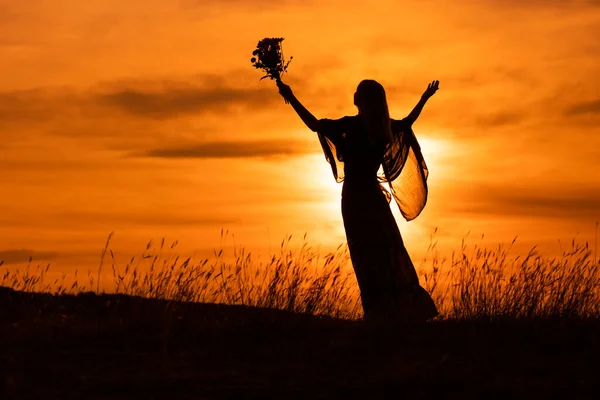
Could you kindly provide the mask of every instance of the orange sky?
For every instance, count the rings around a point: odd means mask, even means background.
[[[284,80],[316,118],[335,118],[356,113],[351,98],[360,79],[374,78],[385,86],[393,119],[408,114],[430,81],[440,79],[440,90],[430,101],[414,126],[430,169],[430,198],[422,215],[410,224],[402,221],[393,206],[409,251],[416,258],[426,250],[431,232],[437,226],[442,248],[455,249],[469,230],[475,243],[485,233],[485,243],[509,242],[516,236],[523,249],[538,244],[544,253],[558,252],[558,240],[593,240],[596,222],[600,215],[600,1],[438,0],[361,2],[301,0],[153,1],[0,0],[0,258],[8,265],[26,261],[30,257],[63,270],[96,268],[106,236],[114,230],[113,249],[120,264],[141,253],[149,239],[179,240],[179,253],[203,257],[220,245],[221,227],[235,234],[235,242],[261,254],[275,250],[285,235],[309,233],[312,242],[329,249],[345,241],[340,209],[340,185],[336,185],[314,135],[280,97],[273,81],[263,80],[250,63],[251,52],[262,37],[284,36],[284,55],[295,57]]]

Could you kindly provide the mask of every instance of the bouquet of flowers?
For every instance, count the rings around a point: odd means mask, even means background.
[[[281,43],[285,38],[264,38],[257,43],[257,48],[253,51],[251,61],[254,67],[258,69],[262,69],[267,73],[260,80],[267,78],[274,79],[278,81],[281,79],[281,74],[287,72],[287,68],[293,57],[291,57],[286,63],[283,56]]]

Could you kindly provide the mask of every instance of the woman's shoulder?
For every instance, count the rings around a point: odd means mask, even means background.
[[[338,123],[344,123],[353,122],[357,116],[351,116],[348,115],[337,118],[323,118],[319,120],[322,121]]]
[[[323,126],[331,127],[335,127],[339,130],[346,131],[352,130],[360,121],[356,118],[359,116],[353,116],[347,115],[337,118],[324,118],[320,120]]]
[[[402,119],[398,120],[391,118],[390,117],[391,122],[391,126],[393,131],[399,131],[404,130],[411,127],[413,122],[413,121],[407,117]]]
[[[357,121],[359,118],[359,116],[357,115],[346,115],[341,117],[337,120],[345,122],[350,123]]]

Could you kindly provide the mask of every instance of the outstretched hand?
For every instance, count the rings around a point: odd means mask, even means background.
[[[279,89],[279,92],[281,95],[285,100],[286,104],[288,104],[293,95],[291,88],[280,80],[281,79],[277,79],[276,82]]]
[[[428,99],[435,94],[435,93],[439,88],[439,80],[435,80],[430,83],[425,91],[422,96],[422,98],[426,100]]]

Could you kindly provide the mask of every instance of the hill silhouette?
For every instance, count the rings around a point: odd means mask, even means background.
[[[128,398],[352,398],[359,396],[374,398],[429,398],[433,396],[472,398],[498,398],[512,395],[540,398],[554,396],[577,397],[597,389],[600,322],[596,319],[448,320],[415,325],[378,326],[362,322],[244,306],[174,302],[121,295],[84,293],[77,295],[57,295],[21,292],[0,287],[0,332],[3,398]]]

